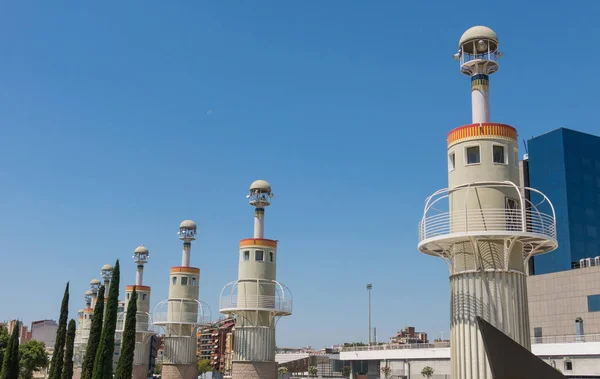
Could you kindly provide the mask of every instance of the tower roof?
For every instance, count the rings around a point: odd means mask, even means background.
[[[269,183],[267,181],[263,180],[257,180],[252,183],[250,187],[250,191],[269,192],[271,191],[271,187]]]
[[[185,220],[180,224],[180,228],[194,229],[194,231],[197,227],[195,222],[191,220]]]
[[[88,291],[85,291],[84,295],[93,295],[94,293],[94,292],[90,290],[86,290]]]
[[[102,266],[101,270],[104,271],[113,270],[113,266],[110,264],[106,264]]]
[[[134,251],[135,254],[145,254],[149,253],[149,250],[143,245],[139,245]],[[184,223],[180,224],[183,225],[183,224]],[[179,227],[184,227],[182,226],[181,226]],[[194,226],[195,228],[195,223]]]
[[[471,40],[478,39],[489,39],[494,41],[498,44],[498,39],[496,34],[493,30],[488,27],[484,26],[474,26],[464,32],[460,39],[459,44],[459,48],[466,42]]]
[[[90,285],[97,285],[101,284],[100,280],[95,278],[90,281]]]

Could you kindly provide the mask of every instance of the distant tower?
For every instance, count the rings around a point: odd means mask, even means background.
[[[197,379],[196,361],[197,329],[202,320],[199,316],[199,290],[200,268],[190,267],[191,242],[195,240],[197,229],[196,224],[190,220],[185,220],[180,225],[178,235],[183,242],[182,265],[171,268],[169,287],[169,299],[161,302],[156,306],[154,314],[154,325],[161,326],[166,330],[163,341],[163,361],[162,374],[164,378],[175,379]]]
[[[423,253],[443,258],[450,270],[451,314],[451,355],[452,377],[463,379],[490,379],[491,374],[482,339],[476,324],[476,316],[482,317],[523,346],[530,349],[530,335],[525,267],[532,256],[552,251],[557,247],[554,209],[547,197],[537,190],[519,185],[517,130],[508,125],[489,122],[489,75],[498,70],[498,40],[495,32],[485,26],[475,26],[464,33],[460,40],[458,53],[454,56],[460,63],[460,71],[471,77],[473,123],[456,128],[448,134],[448,188],[437,191],[427,199],[423,217],[419,225],[419,250]],[[531,202],[524,194],[531,194]]]
[[[99,288],[101,284],[100,280],[99,280],[95,278],[90,281],[90,289],[92,292],[92,297],[91,308],[94,308],[97,301],[97,297]]]
[[[101,271],[101,275],[103,279],[103,284],[105,288],[104,296],[105,300],[104,299],[105,303],[108,297],[109,288],[113,273],[113,266],[110,264],[106,264],[102,266]]]
[[[248,198],[251,205],[255,207],[254,238],[240,240],[238,280],[227,284],[221,292],[219,312],[236,317],[234,340],[232,371],[232,379],[277,379],[277,364],[275,360],[275,350],[276,344],[275,327],[279,317],[292,315],[292,296],[288,288],[276,280],[277,240],[264,239],[264,209],[268,206],[273,195],[269,183],[263,180],[256,180],[250,187]]]
[[[133,260],[137,267],[135,285],[128,285],[126,288],[126,297],[124,313],[120,315],[117,330],[121,333],[123,330],[125,317],[131,295],[135,286],[137,297],[136,332],[136,339],[133,369],[133,379],[145,379],[149,377],[149,358],[150,354],[149,349],[149,338],[154,333],[150,331],[149,322],[150,297],[151,287],[143,285],[143,272],[144,266],[148,261],[150,256],[149,251],[145,246],[141,245],[134,250]]]

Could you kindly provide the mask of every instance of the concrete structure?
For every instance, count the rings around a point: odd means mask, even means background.
[[[31,339],[42,342],[48,347],[54,347],[58,326],[57,322],[54,320],[40,320],[36,321],[33,321],[31,325]]]
[[[375,379],[384,378],[381,372],[381,368],[387,366],[391,368],[387,378],[422,379],[421,371],[426,365],[434,369],[433,379],[460,379],[464,377],[453,375],[451,360],[451,350],[450,346],[436,347],[432,344],[396,345],[389,344],[369,347],[345,347],[340,353],[340,359],[351,364],[355,378]],[[600,335],[592,335],[587,342],[559,342],[548,340],[538,341],[534,337],[531,341],[531,351],[552,366],[560,370],[569,377],[578,377],[593,378],[600,377]],[[282,355],[278,355],[277,359],[282,362],[287,359]]]
[[[101,275],[103,279],[103,284],[105,288],[104,294],[105,302],[107,301],[110,284],[111,278],[112,280],[113,270],[113,266],[110,264],[106,264],[102,266],[101,271]]]
[[[203,311],[200,312],[199,290],[200,268],[190,267],[191,249],[191,242],[195,239],[197,232],[197,225],[192,220],[185,220],[180,225],[178,236],[183,241],[182,264],[171,268],[169,286],[169,298],[156,306],[154,314],[154,325],[164,327],[165,333],[162,341],[163,347],[163,356],[162,379],[197,379],[196,363],[197,327],[203,323]]]
[[[542,341],[568,342],[585,341],[589,335],[600,335],[600,266],[594,266],[548,274],[531,276],[527,278],[531,327],[531,334],[535,340]]]
[[[92,292],[92,297],[91,308],[94,308],[98,300],[97,297],[99,288],[101,285],[101,283],[99,279],[93,278],[90,282],[90,289]]]
[[[600,137],[564,128],[560,128],[527,140],[528,151],[522,162],[523,170],[523,181],[529,185],[543,191],[552,201],[555,208],[557,220],[561,220],[557,225],[557,238],[560,244],[555,253],[536,257],[532,261],[532,273],[544,274],[568,270],[582,266],[595,264],[595,261],[600,261],[600,245],[598,241],[600,234]]]
[[[271,186],[265,180],[256,180],[250,187],[250,191],[247,197],[251,205],[255,207],[254,228],[254,238],[240,240],[238,280],[227,284],[222,290],[220,300],[220,312],[235,318],[234,343],[232,369],[232,379],[277,379],[277,364],[275,360],[275,326],[279,317],[292,315],[292,300],[291,293],[287,287],[276,280],[277,248],[277,240],[264,239],[264,215],[265,207],[269,206],[272,197]]]
[[[448,188],[437,191],[427,199],[423,217],[419,226],[419,250],[423,253],[443,258],[450,272],[451,309],[452,373],[454,378],[467,379],[489,378],[491,373],[475,317],[479,315],[526,348],[530,348],[530,334],[525,267],[531,256],[555,250],[557,243],[555,233],[555,218],[551,202],[542,193],[534,189],[519,187],[517,130],[508,125],[489,122],[489,75],[498,70],[499,42],[495,32],[486,27],[476,26],[466,31],[460,39],[458,53],[454,56],[460,63],[461,72],[471,77],[472,107],[472,123],[452,130],[448,135]],[[532,204],[524,195],[524,191],[535,192],[541,200]]]
[[[137,294],[136,334],[133,369],[133,379],[144,379],[149,377],[150,345],[150,337],[154,334],[151,330],[149,311],[150,311],[150,299],[151,287],[143,285],[143,272],[144,266],[148,261],[150,256],[149,251],[145,246],[141,245],[134,250],[133,261],[137,265],[135,285],[130,285],[126,286],[126,296],[124,312],[119,314],[117,326],[117,333],[121,334],[124,330],[124,324],[129,303],[134,287]]]

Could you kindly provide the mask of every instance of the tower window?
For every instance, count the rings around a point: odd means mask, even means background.
[[[244,261],[249,261],[250,259],[250,251],[244,251]]]
[[[479,164],[480,162],[480,150],[479,146],[470,146],[465,149],[466,151],[466,164],[470,165],[471,164]]]
[[[177,281],[177,277],[173,277],[172,280],[172,285],[176,285]]]
[[[453,171],[455,168],[455,152],[453,152],[448,155],[448,169],[449,171]]]
[[[270,262],[274,262],[274,254],[271,250],[269,253],[269,258]]]
[[[187,285],[188,283],[188,278],[186,277],[182,277],[181,280],[181,285]]]
[[[142,300],[144,300],[144,302],[147,298],[147,294],[142,294]]]
[[[514,151],[514,163],[515,167],[519,167],[519,158],[518,151],[516,148]]]
[[[192,286],[196,286],[196,279],[194,276],[192,279]]]
[[[256,250],[255,253],[255,261],[264,261],[264,251],[260,250]]]
[[[507,159],[505,151],[506,150],[504,146],[502,145],[493,145],[493,162],[497,164],[505,164],[507,163]]]
[[[572,369],[572,362],[570,361],[565,361],[565,371],[571,371]]]

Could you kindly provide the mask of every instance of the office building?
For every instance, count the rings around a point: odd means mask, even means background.
[[[53,320],[40,320],[38,321],[33,321],[31,325],[31,339],[42,342],[44,343],[46,347],[54,347],[58,326],[57,322]]]
[[[534,257],[530,272],[537,275],[569,270],[580,266],[583,260],[590,258],[592,265],[595,257],[600,255],[600,137],[564,128],[560,128],[533,138],[527,141],[528,153],[522,165],[524,180],[531,187],[537,188],[551,199],[556,215],[556,232],[559,245],[554,253]]]

